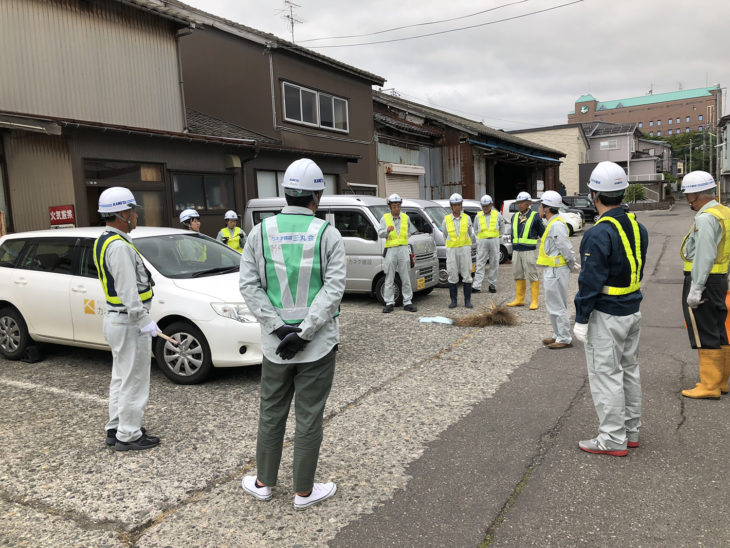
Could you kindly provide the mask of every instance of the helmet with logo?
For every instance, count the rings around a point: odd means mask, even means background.
[[[463,203],[463,199],[461,195],[457,193],[455,193],[450,196],[449,201],[450,204],[459,204]]]
[[[184,224],[194,218],[199,218],[199,212],[194,209],[189,208],[182,211],[179,217],[180,223]]]
[[[142,207],[137,204],[133,194],[129,189],[122,187],[112,187],[103,191],[99,197],[98,208],[98,212],[102,214],[111,214],[116,213],[137,207]]]
[[[682,193],[687,194],[700,192],[714,188],[717,186],[711,174],[707,172],[696,170],[698,171],[693,171],[684,176],[681,186]]]
[[[604,161],[598,164],[592,171],[588,185],[588,188],[594,191],[603,193],[608,192],[615,192],[625,190],[629,185],[627,175],[623,168],[614,162]]]
[[[541,202],[544,206],[558,208],[563,205],[562,199],[559,193],[552,190],[548,190],[543,193],[541,197]]]
[[[493,202],[492,197],[486,194],[480,198],[480,205],[485,206],[493,204]]]
[[[286,194],[293,196],[301,196],[308,193],[324,191],[325,187],[325,183],[323,174],[321,170],[315,162],[306,158],[302,158],[289,165],[284,175],[284,180],[282,184]]]
[[[529,201],[531,200],[531,196],[528,192],[524,191],[520,192],[519,192],[516,198],[516,201]]]
[[[394,203],[402,203],[402,199],[400,195],[399,195],[395,193],[390,195],[387,199],[387,203],[389,204]]]
[[[236,212],[232,210],[228,210],[225,214],[224,216],[224,220],[237,220],[238,216]]]

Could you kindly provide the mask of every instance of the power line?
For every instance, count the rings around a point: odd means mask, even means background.
[[[444,34],[481,27],[485,26],[518,19],[550,11],[582,2],[585,0],[574,0],[574,1],[548,8],[498,20],[464,27],[409,37],[361,43],[336,45],[314,46],[308,46],[309,49],[318,49],[333,48],[350,47],[388,43],[411,40],[419,38],[427,37]]]
[[[507,7],[527,2],[532,0],[520,0],[507,4],[505,4],[488,9],[465,15],[448,19],[420,23],[391,28],[370,33],[351,35],[317,38],[302,40],[298,43],[305,43],[315,41],[335,39],[355,38],[382,34],[393,31],[422,26],[444,23],[472,17]]]

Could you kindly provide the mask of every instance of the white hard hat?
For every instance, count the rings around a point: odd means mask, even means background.
[[[225,213],[224,218],[226,220],[237,220],[238,216],[236,212],[232,210],[229,210]]]
[[[400,195],[399,195],[395,193],[393,194],[392,194],[388,197],[387,202],[388,204],[393,203],[402,203],[402,199]]]
[[[541,203],[548,207],[553,207],[558,208],[563,205],[562,199],[559,193],[552,190],[548,190],[543,193],[541,197]]]
[[[180,223],[185,224],[185,222],[190,220],[194,218],[200,218],[198,211],[189,208],[182,211],[179,217]]]
[[[322,191],[326,188],[323,174],[321,170],[314,161],[306,158],[302,158],[293,162],[287,169],[284,175],[284,180],[282,184],[287,194],[294,195],[301,195],[302,192],[309,192]]]
[[[604,161],[598,164],[591,173],[588,188],[598,192],[608,192],[619,191],[625,189],[629,186],[627,175],[623,168],[614,162]]]
[[[460,204],[464,201],[461,195],[457,193],[455,193],[450,196],[449,201],[450,204]]]
[[[516,198],[516,201],[529,201],[531,200],[531,196],[528,192],[522,191],[523,192],[519,192]]]
[[[139,207],[132,193],[129,189],[122,187],[112,187],[103,191],[99,197],[98,208],[98,212],[103,214],[108,213],[114,213],[127,210],[135,207]]]
[[[717,186],[711,174],[707,172],[698,170],[689,173],[682,179],[681,190],[684,194],[700,192],[714,188]]]
[[[492,197],[486,194],[480,198],[480,204],[484,206],[489,205],[493,203]]]

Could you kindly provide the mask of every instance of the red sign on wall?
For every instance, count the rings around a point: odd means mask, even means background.
[[[60,206],[49,206],[49,217],[51,226],[69,224],[75,224],[74,205],[62,205]]]

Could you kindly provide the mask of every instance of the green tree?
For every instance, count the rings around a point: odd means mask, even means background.
[[[672,156],[677,159],[684,162],[685,168],[685,172],[697,170],[702,170],[713,173],[714,169],[710,162],[712,153],[712,164],[716,163],[716,136],[707,131],[694,131],[686,133],[680,133],[676,135],[668,136],[645,136],[647,139],[663,141],[670,144],[672,151]]]
[[[624,199],[626,202],[630,202],[634,203],[637,201],[645,199],[646,195],[646,191],[643,185],[638,183],[634,183],[636,184],[632,184],[627,188]]]

